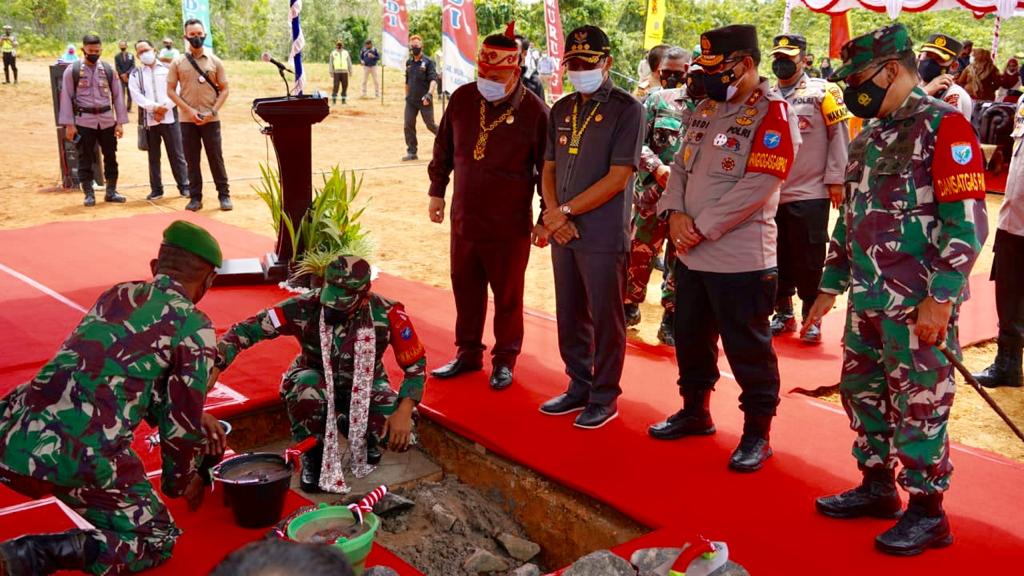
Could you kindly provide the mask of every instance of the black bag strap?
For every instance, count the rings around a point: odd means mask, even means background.
[[[220,88],[214,83],[205,70],[200,67],[194,58],[191,53],[187,53],[186,57],[189,62],[196,71],[198,73],[205,79],[207,84],[214,90],[217,97],[220,95]]]

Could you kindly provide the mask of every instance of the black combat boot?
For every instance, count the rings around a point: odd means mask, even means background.
[[[773,455],[769,442],[770,427],[773,416],[769,415],[745,415],[743,435],[739,444],[730,457],[729,468],[739,472],[754,472],[760,470],[767,459]]]
[[[990,388],[995,388],[1003,386],[1010,387],[1019,387],[1024,386],[1024,373],[1022,373],[1022,353],[1021,349],[1000,343],[996,357],[993,363],[980,373],[973,374],[974,378],[983,386]]]
[[[648,429],[648,434],[655,439],[670,440],[692,435],[710,435],[716,432],[709,409],[711,390],[708,390],[684,393],[684,405],[683,409],[670,416],[664,421],[651,425]]]
[[[95,194],[92,182],[86,183],[82,182],[82,188],[84,195],[84,200],[83,205],[86,207],[91,207],[95,205]]]
[[[657,334],[659,341],[668,346],[675,347],[674,328],[674,323],[675,313],[666,310],[663,315],[662,321]]]
[[[316,446],[302,454],[300,458],[301,465],[300,484],[300,488],[307,493],[320,493],[319,484],[322,464],[323,446],[319,441]]]
[[[894,470],[883,468],[872,468],[864,471],[863,483],[855,488],[839,494],[821,497],[816,500],[816,509],[822,514],[835,518],[847,519],[867,516],[879,518],[896,518],[901,514],[902,504],[896,485]]]
[[[875,538],[876,548],[885,553],[902,556],[910,556],[919,554],[930,548],[937,548],[951,545],[953,540],[948,519],[942,507],[943,494],[939,493],[926,495],[911,495],[907,510],[893,527]]]
[[[71,530],[61,533],[34,535],[28,535],[0,543],[0,566],[6,566],[6,571],[2,573],[9,576],[34,576],[51,574],[59,570],[74,570],[83,571],[97,560],[100,551],[98,542],[85,530]]]
[[[641,320],[641,314],[638,304],[624,304],[625,314],[625,321],[626,327],[630,327],[638,325]]]
[[[114,203],[126,203],[126,198],[118,193],[116,189],[116,181],[112,179],[108,179],[106,183],[106,188],[104,200],[105,202]]]

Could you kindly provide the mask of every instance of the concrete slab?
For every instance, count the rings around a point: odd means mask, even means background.
[[[346,482],[352,487],[351,495],[363,495],[382,485],[387,485],[390,491],[424,481],[439,481],[444,478],[442,469],[421,450],[415,447],[403,453],[385,452],[381,462],[373,473],[362,479],[356,478],[351,472],[349,465],[349,454],[346,441],[341,439],[341,448],[344,452],[343,461]],[[299,474],[295,473],[292,479],[292,489],[317,503],[332,503],[347,499],[347,495],[329,494],[330,493],[308,494],[299,489]],[[251,449],[252,452],[271,452],[282,453],[290,445],[289,441],[277,441]]]

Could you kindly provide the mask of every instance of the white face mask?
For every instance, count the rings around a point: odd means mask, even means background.
[[[595,92],[600,88],[604,81],[604,76],[603,69],[599,68],[593,70],[575,71],[570,70],[568,73],[570,80],[578,92],[589,95]]]
[[[156,60],[156,54],[151,50],[140,55],[139,58],[143,64],[148,66],[154,64]]]
[[[508,93],[507,86],[504,84],[484,78],[478,78],[476,81],[477,87],[482,97],[489,102],[496,102],[506,97]]]

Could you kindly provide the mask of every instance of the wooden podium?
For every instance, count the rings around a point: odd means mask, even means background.
[[[278,159],[278,168],[282,186],[284,211],[297,227],[311,204],[312,196],[311,127],[329,115],[329,106],[325,96],[290,96],[282,97],[261,98],[253,100],[253,111],[269,124],[262,132],[270,136]],[[227,260],[220,270],[216,281],[216,285],[233,285],[280,282],[286,278],[293,248],[287,231],[282,223],[274,250],[263,257]]]

